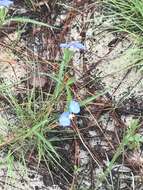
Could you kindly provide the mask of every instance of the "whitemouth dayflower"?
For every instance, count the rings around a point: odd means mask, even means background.
[[[74,114],[78,114],[80,111],[80,106],[78,102],[74,100],[72,100],[69,105],[69,111],[65,112],[62,113],[59,118],[59,125],[65,127],[70,127],[71,125],[71,121],[74,115]]]
[[[70,114],[70,112],[64,112],[60,115],[59,120],[59,122],[60,126],[67,127],[71,125]]]
[[[70,41],[72,42],[65,43],[61,43],[60,46],[62,48],[71,49],[69,50],[75,51],[86,50],[85,46],[80,42],[78,41]]]
[[[78,114],[80,111],[80,106],[78,102],[74,100],[72,100],[69,105],[69,112],[76,114]]]
[[[0,7],[8,7],[12,4],[14,3],[10,0],[0,0]]]

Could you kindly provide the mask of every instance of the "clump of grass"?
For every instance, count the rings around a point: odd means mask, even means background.
[[[100,183],[102,183],[105,179],[106,181],[106,179],[108,175],[111,171],[116,161],[119,157],[125,150],[124,151],[125,146],[130,147],[128,148],[136,148],[142,141],[142,137],[138,134],[136,132],[140,127],[139,121],[137,120],[133,120],[127,130],[122,140],[117,149],[110,162],[109,163],[108,167],[106,169],[99,177],[99,179],[97,187],[98,187]],[[132,147],[131,146],[132,144]]]
[[[38,101],[42,98],[36,98],[37,92],[35,88],[31,89],[25,89],[28,93],[24,95],[26,96],[21,104],[18,98],[11,89],[14,86],[5,84],[0,84],[0,93],[1,95],[7,103],[9,108],[13,113],[15,120],[14,125],[7,121],[8,134],[4,136],[0,134],[0,149],[4,151],[6,147],[7,156],[1,163],[2,166],[5,162],[8,168],[7,176],[12,176],[13,167],[12,167],[14,159],[18,160],[26,167],[27,164],[32,161],[39,167],[41,162],[44,162],[47,166],[48,169],[50,165],[57,167],[58,166],[67,172],[61,164],[61,158],[57,151],[55,143],[60,139],[50,134],[56,132],[57,122],[59,113],[56,109],[60,96],[65,93],[61,91],[63,88],[64,84],[63,80],[67,69],[67,64],[71,61],[70,51],[64,51],[63,61],[59,65],[59,73],[55,73],[55,76],[50,78],[52,83],[54,79],[55,89],[54,93],[50,91],[46,94],[46,98],[42,101]],[[27,18],[23,18],[19,17],[13,18],[9,17],[7,8],[3,7],[0,10],[0,24],[3,25],[12,21],[26,23],[30,23],[42,26],[49,27],[49,25],[39,21],[34,20]]]
[[[27,154],[34,154],[36,159],[39,165],[41,160],[45,160],[47,164],[48,162],[55,163],[59,165],[60,157],[56,151],[56,148],[52,145],[51,141],[56,141],[56,138],[51,138],[47,139],[47,134],[50,134],[51,130],[57,125],[57,112],[53,109],[58,105],[59,92],[61,95],[61,83],[63,83],[65,68],[65,64],[69,63],[71,58],[67,52],[64,53],[63,61],[60,65],[60,71],[58,75],[50,79],[55,80],[55,84],[57,81],[56,90],[53,94],[47,94],[47,98],[42,102],[37,101],[35,97],[37,92],[35,88],[31,89],[26,96],[25,101],[21,104],[20,104],[17,96],[11,91],[12,87],[11,85],[3,84],[0,85],[0,92],[2,96],[8,103],[9,108],[12,110],[15,116],[16,124],[14,125],[10,123],[8,124],[9,128],[8,130],[10,131],[7,137],[1,136],[0,147],[2,149],[8,145],[9,152],[7,158],[13,157],[18,157],[19,160],[27,159]],[[11,17],[8,14],[8,9],[5,7],[0,7],[0,24],[3,25],[12,22],[29,23],[33,24],[52,28],[52,26],[42,22],[27,18],[19,17]],[[34,1],[30,1],[31,3]]]
[[[35,165],[36,163],[38,168],[41,162],[45,162],[45,163],[49,169],[49,165],[56,166],[62,168],[65,172],[64,166],[61,165],[61,158],[57,151],[56,142],[59,141],[59,138],[49,134],[59,132],[56,128],[58,125],[58,121],[59,111],[56,110],[59,100],[60,96],[65,93],[61,91],[64,87],[64,81],[63,83],[65,73],[67,68],[67,65],[70,61],[72,57],[68,50],[64,52],[63,60],[59,66],[59,73],[57,72],[54,77],[49,80],[53,81],[55,79],[54,83],[55,85],[55,92],[48,92],[44,100],[40,101],[41,100],[36,94],[37,92],[35,88],[27,90],[27,94],[25,94],[25,97],[22,103],[19,102],[18,97],[14,94],[12,90],[12,86],[5,84],[4,83],[0,85],[0,93],[8,103],[8,108],[12,111],[15,118],[15,124],[10,124],[12,123],[7,124],[8,128],[8,132],[7,136],[1,136],[0,146],[1,150],[7,148],[8,152],[5,160],[0,164],[7,163],[9,173],[12,173],[11,161],[14,158],[18,159],[22,164],[26,166],[30,161],[34,159]]]
[[[9,123],[8,127],[9,134],[5,137],[1,137],[0,146],[1,150],[7,147],[8,152],[6,158],[3,162],[7,163],[9,174],[7,175],[11,175],[13,168],[11,167],[14,160],[15,159],[19,160],[25,167],[31,161],[37,164],[37,168],[39,168],[40,164],[44,162],[47,168],[55,167],[59,167],[71,176],[72,174],[68,172],[62,164],[63,159],[61,155],[57,150],[58,148],[58,142],[62,140],[55,134],[59,134],[58,124],[58,120],[60,112],[57,108],[59,101],[65,101],[68,103],[73,98],[72,87],[75,81],[74,77],[68,76],[67,72],[69,67],[70,62],[74,53],[67,49],[64,50],[62,61],[59,64],[59,70],[52,75],[48,75],[49,79],[54,85],[54,90],[48,91],[48,93],[45,93],[45,98],[41,100],[40,96],[42,92],[37,95],[37,91],[35,87],[31,89],[26,89],[27,93],[21,103],[16,95],[13,93],[11,85],[4,84],[4,83],[0,85],[0,93],[8,103],[9,109],[12,110],[14,116],[16,121],[14,124]],[[79,102],[81,106],[85,106],[89,104],[93,101],[99,96],[106,92],[91,96],[90,96]],[[69,166],[72,167],[73,171],[75,166]],[[64,79],[68,77],[68,81]]]
[[[143,21],[142,23],[143,17],[143,1],[139,0],[126,0],[128,1],[120,0],[107,0],[105,1],[103,0],[104,4],[106,8],[107,13],[114,19],[115,24],[114,26],[115,30],[122,32],[126,32],[130,34],[136,38],[141,40],[142,42],[143,36]]]
[[[35,25],[46,27],[50,28],[51,29],[55,29],[57,28],[46,23],[32,19],[31,19],[28,17],[19,17],[21,16],[17,17],[11,17],[8,13],[8,8],[6,7],[0,7],[0,26],[7,24],[10,24],[12,22],[23,23],[27,23],[25,24],[29,23]]]

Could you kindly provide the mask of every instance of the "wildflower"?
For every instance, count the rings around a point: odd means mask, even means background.
[[[78,102],[74,100],[72,100],[69,105],[69,110],[71,113],[78,114],[80,111],[80,106]]]
[[[60,46],[61,48],[65,48],[69,49],[73,51],[85,50],[86,48],[85,47],[81,42],[77,41],[72,41],[68,43],[61,43]]]
[[[59,122],[60,126],[67,127],[71,125],[70,114],[70,112],[64,112],[60,115],[59,120]]]
[[[0,0],[0,7],[9,7],[13,2],[10,0]]]
[[[73,114],[78,114],[80,111],[80,106],[78,102],[74,100],[72,100],[69,105],[69,111],[68,112],[64,112],[60,115],[59,120],[59,122],[60,126],[67,127],[69,127],[71,124],[71,120],[76,116]]]

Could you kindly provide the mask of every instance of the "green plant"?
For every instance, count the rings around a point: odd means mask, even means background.
[[[27,23],[25,24],[30,23],[34,25],[42,26],[47,27],[52,29],[56,28],[55,29],[57,28],[46,23],[43,23],[43,22],[28,18],[29,17],[19,17],[21,16],[17,17],[10,17],[8,14],[8,8],[6,7],[0,7],[0,26],[7,24],[9,24],[11,22],[25,23]],[[33,2],[31,1],[30,1],[31,3]]]
[[[5,21],[7,16],[8,10],[6,7],[0,7],[0,26],[2,26]]]
[[[60,94],[61,94],[61,88],[59,92],[58,89],[53,93],[49,92],[46,98],[42,101],[38,96],[36,99],[36,91],[35,87],[29,90],[22,104],[20,104],[17,97],[11,89],[13,86],[4,83],[0,85],[0,92],[3,97],[7,101],[10,108],[13,112],[15,119],[15,124],[12,124],[7,121],[8,131],[10,131],[8,137],[2,137],[1,139],[0,148],[3,149],[6,145],[11,155],[6,158],[16,158],[26,165],[26,164],[31,157],[34,157],[35,161],[37,160],[37,168],[42,160],[47,164],[51,164],[56,165],[64,169],[62,165],[60,164],[61,160],[60,156],[56,150],[56,145],[52,144],[59,140],[56,136],[51,138],[49,134],[54,133],[53,127],[57,125],[57,113],[55,109],[58,103]],[[50,78],[50,80],[55,82],[58,86],[63,83],[64,76],[65,70],[62,71],[62,79],[57,76],[61,76],[61,68],[60,70],[60,75],[58,74],[54,77]],[[66,61],[58,66],[60,67],[66,67],[62,65],[66,62],[67,64],[70,60],[64,53],[64,59],[65,57],[69,60],[64,60]],[[11,166],[11,162],[7,162],[8,166],[12,170]],[[61,83],[58,82],[60,78]],[[41,94],[38,95],[41,96]],[[7,159],[10,160],[12,159]]]
[[[129,33],[131,35],[137,39],[140,39],[142,42],[143,36],[142,37],[143,32],[143,22],[142,24],[143,16],[143,1],[141,0],[125,0],[127,1],[121,0],[103,0],[105,7],[105,11],[112,19],[114,23],[114,28],[116,31],[125,32]]]
[[[128,128],[126,138],[126,142],[127,146],[131,149],[139,148],[141,143],[143,143],[143,136],[141,134],[137,133],[132,133],[132,129],[133,131],[135,127],[135,129],[138,128],[139,128],[139,126],[137,122],[135,126],[133,125],[132,125]]]
[[[139,129],[140,125],[138,120],[133,120],[127,130],[122,140],[122,141],[118,147],[114,155],[113,156],[112,160],[110,161],[108,166],[105,171],[106,172],[104,172],[100,174],[99,179],[97,186],[98,187],[100,183],[102,183],[106,178],[111,171],[113,166],[118,158],[124,151],[124,147],[126,146],[130,146],[131,141],[134,145],[137,143],[142,142],[142,138],[141,138],[136,134],[136,130]]]
[[[75,82],[74,78],[67,74],[70,68],[69,64],[74,54],[74,52],[66,48],[63,52],[63,57],[61,61],[57,65],[58,69],[52,74],[46,73],[37,73],[41,76],[47,76],[49,81],[53,84],[55,90],[50,90],[44,93],[42,89],[36,89],[33,85],[33,88],[27,89],[22,102],[19,102],[18,96],[14,94],[12,87],[19,84],[6,84],[4,83],[0,84],[0,92],[4,99],[7,103],[14,116],[15,120],[14,124],[9,122],[8,123],[8,127],[9,133],[8,137],[0,137],[0,148],[3,149],[7,146],[8,153],[6,162],[9,168],[10,173],[12,173],[13,168],[11,167],[13,158],[20,161],[24,166],[26,172],[27,163],[28,163],[34,160],[37,165],[37,169],[41,166],[41,162],[46,164],[47,168],[55,168],[60,167],[64,171],[70,175],[71,175],[64,167],[62,164],[63,159],[62,155],[58,151],[58,143],[62,140],[58,136],[59,131],[55,128],[58,126],[58,119],[60,114],[57,108],[60,101],[67,101],[67,105],[69,104],[70,100],[74,98],[74,94],[72,88]],[[79,99],[80,106],[84,107],[94,101],[97,97],[102,95],[107,92],[102,92],[98,94],[90,96],[81,101]],[[95,161],[96,160],[90,150],[86,145],[79,131],[76,127],[75,130],[76,134]],[[69,138],[68,137],[62,139],[63,141]],[[74,138],[73,133],[70,138]],[[72,167],[73,172],[74,170],[74,166],[69,166]],[[27,81],[26,77],[23,81]]]

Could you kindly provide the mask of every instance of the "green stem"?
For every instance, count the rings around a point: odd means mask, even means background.
[[[53,94],[55,94],[55,98],[57,98],[62,90],[63,88],[62,89],[64,80],[65,69],[70,61],[73,55],[73,52],[67,49],[65,49],[64,52],[63,59],[60,65],[60,67],[58,75],[58,81],[55,89],[55,93]]]

